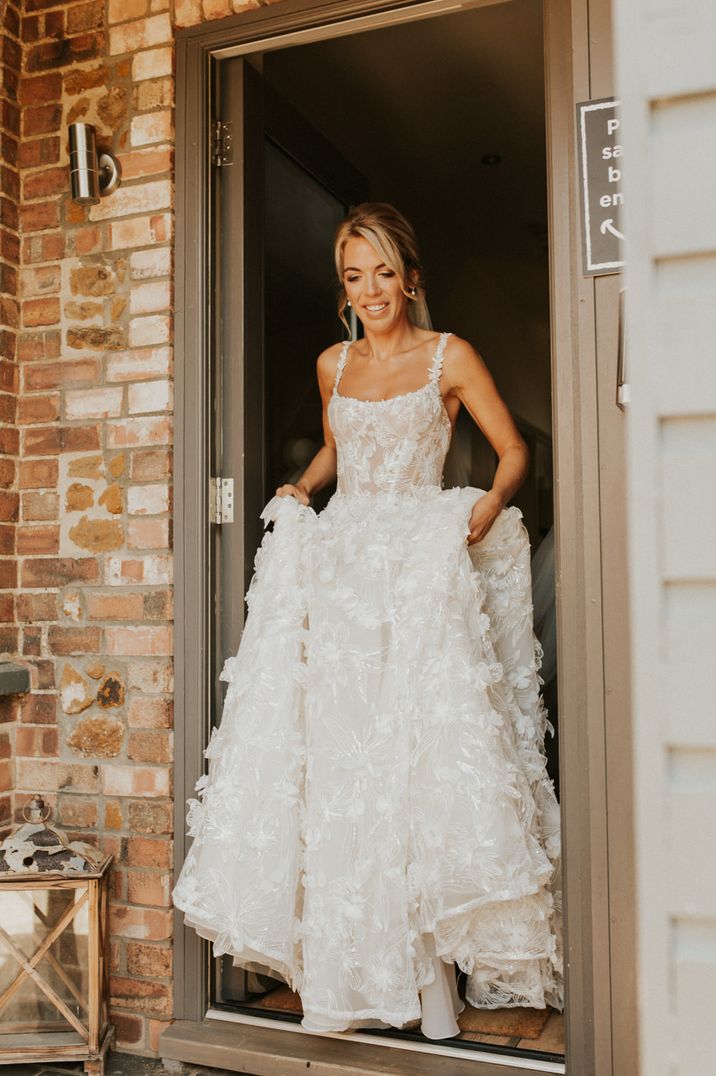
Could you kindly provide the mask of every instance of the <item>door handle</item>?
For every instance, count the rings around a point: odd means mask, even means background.
[[[626,329],[625,316],[626,284],[619,289],[618,322],[618,352],[616,382],[616,404],[622,411],[630,401],[630,385],[627,378]]]

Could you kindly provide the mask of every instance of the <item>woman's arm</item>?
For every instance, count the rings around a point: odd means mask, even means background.
[[[285,484],[277,488],[276,492],[278,496],[292,495],[304,505],[308,505],[312,495],[336,479],[337,464],[335,440],[328,420],[327,409],[332,392],[335,377],[340,345],[332,345],[318,356],[316,367],[318,381],[322,402],[322,421],[324,437],[324,444],[315,455],[296,484]]]
[[[474,544],[483,538],[501,511],[526,478],[529,466],[529,450],[518,430],[508,408],[499,394],[492,376],[480,355],[468,342],[458,337],[450,339],[445,351],[444,372],[448,387],[447,395],[457,395],[498,455],[499,461],[494,477],[492,487],[474,506],[470,521],[468,544]]]

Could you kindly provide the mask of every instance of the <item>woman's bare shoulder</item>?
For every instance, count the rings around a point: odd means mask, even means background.
[[[443,369],[448,378],[454,384],[462,384],[466,377],[487,373],[487,367],[479,351],[467,340],[455,334],[451,334],[448,338],[445,347]]]
[[[332,386],[337,371],[337,367],[342,348],[342,341],[333,344],[321,351],[317,358],[316,365],[319,384],[323,387],[328,387]]]

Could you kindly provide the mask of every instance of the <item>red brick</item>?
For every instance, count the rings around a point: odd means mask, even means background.
[[[49,389],[73,386],[92,385],[97,383],[99,379],[99,364],[97,360],[88,358],[79,360],[30,366],[24,371],[25,387],[28,391]]]
[[[110,904],[110,931],[112,935],[144,941],[161,941],[170,938],[172,933],[172,911],[168,909],[148,909],[133,908],[122,905]]]
[[[171,454],[165,449],[147,449],[138,451],[132,454],[130,475],[134,481],[145,481],[166,478],[171,472]]]
[[[17,493],[10,491],[0,491],[0,520],[5,521],[16,521],[18,518],[19,498]]]
[[[130,703],[127,719],[130,728],[151,729],[170,729],[173,724],[173,708],[172,699],[144,697],[134,697]]]
[[[60,319],[60,302],[58,297],[51,297],[50,296],[24,300],[22,307],[22,318],[24,327],[31,327],[57,324]]]
[[[59,417],[60,411],[60,394],[47,395],[23,396],[18,402],[18,411],[17,422],[24,425],[30,424],[56,421]]]
[[[45,198],[63,193],[66,189],[68,181],[67,170],[63,168],[51,168],[33,173],[25,178],[23,184],[23,197],[27,199],[40,198]]]
[[[62,91],[62,77],[58,74],[47,74],[39,76],[23,78],[20,84],[18,98],[21,104],[35,105],[61,101]]]
[[[12,762],[8,760],[5,760],[0,763],[0,791],[6,792],[14,788],[15,775],[14,774],[14,768]]]
[[[23,455],[28,456],[36,455],[41,456],[53,455],[62,452],[73,452],[85,450],[97,450],[100,446],[99,428],[95,425],[83,426],[55,426],[46,427],[30,427],[25,430],[24,437],[24,450]]]
[[[41,652],[42,636],[40,627],[24,627],[22,633],[21,654],[28,656],[39,656]]]
[[[60,129],[62,116],[62,109],[60,104],[51,103],[37,107],[23,109],[22,122],[23,137],[46,134],[54,134]],[[53,50],[62,47],[60,42],[53,42],[35,47],[40,50],[45,49]],[[36,50],[29,49],[28,60],[31,53]],[[28,67],[28,70],[38,70],[38,68]]]
[[[61,335],[59,329],[46,329],[33,332],[23,332],[19,334],[17,345],[17,360],[24,362],[42,359],[55,359],[59,357],[61,352]]]
[[[15,618],[15,596],[12,594],[4,594],[0,596],[0,620],[7,622],[14,622]]]
[[[17,537],[16,526],[11,523],[6,524],[0,524],[0,555],[10,557],[17,553]]]
[[[18,569],[17,562],[13,559],[0,560],[0,589],[13,589],[17,587]],[[4,628],[2,635],[8,640],[4,645],[0,641],[0,652],[7,652],[12,649],[12,643],[14,643],[15,633]]]
[[[57,699],[55,695],[49,694],[31,694],[22,698],[20,706],[20,719],[22,723],[35,724],[54,724],[56,720]]]
[[[139,149],[120,156],[123,178],[129,179],[158,174],[171,171],[173,164],[173,151],[168,147],[157,148]]]
[[[21,142],[18,148],[18,165],[22,168],[29,168],[55,164],[60,160],[60,141],[58,137],[51,135],[33,139],[26,139]]]
[[[17,231],[19,228],[19,216],[18,209],[14,201],[6,197],[2,196],[0,199],[0,217],[5,227]]]
[[[60,537],[59,526],[35,526],[31,527],[20,526],[17,532],[17,551],[19,555],[30,555],[47,554],[59,552],[59,541]]]
[[[25,51],[25,66],[27,71],[45,71],[69,66],[74,62],[98,57],[104,52],[104,33],[81,33],[74,36],[64,36],[56,40],[45,41],[28,47]]]
[[[170,655],[173,651],[173,638],[171,626],[156,626],[140,625],[142,626],[108,627],[105,632],[106,646],[106,652],[111,655],[128,656],[137,656]]]
[[[15,422],[16,400],[14,396],[5,393],[0,393],[0,422],[11,423]]]
[[[143,595],[139,593],[122,594],[118,593],[95,593],[87,594],[87,618],[91,620],[99,620],[120,621],[125,620],[134,621],[141,620],[143,615]]]
[[[23,521],[35,520],[55,520],[59,518],[59,499],[57,494],[49,491],[31,492],[23,493],[21,501]]]
[[[171,801],[167,800],[163,801],[142,799],[128,802],[129,828],[133,833],[165,835],[172,834],[173,826],[173,814]]]
[[[100,251],[102,247],[102,233],[101,228],[97,225],[89,225],[74,230],[69,237],[70,253],[80,256]]]
[[[48,11],[44,16],[44,37],[49,37],[62,38],[64,35],[64,12],[61,10]],[[44,6],[52,6],[50,3]]]
[[[0,452],[16,455],[19,450],[19,431],[7,427],[5,428],[0,428]]]
[[[21,489],[36,488],[56,487],[58,478],[58,461],[54,459],[36,459],[38,460],[20,461],[19,484]]]
[[[55,687],[55,664],[54,660],[46,659],[42,659],[30,663],[30,669],[32,690],[41,691],[52,691]]]
[[[165,978],[172,975],[172,950],[166,947],[135,942],[130,942],[127,946],[127,971],[131,974],[152,978]]]
[[[98,816],[98,805],[95,799],[85,796],[76,796],[60,794],[58,801],[58,819],[61,825],[83,828],[93,828],[97,826]]]
[[[110,992],[113,1005],[143,1012],[171,1015],[172,1009],[172,985],[133,978],[115,976],[110,978]]]
[[[6,489],[14,485],[16,474],[15,460],[8,458],[2,458],[0,461],[0,487]]]
[[[98,766],[76,763],[70,764],[55,760],[21,759],[17,763],[17,789],[32,791],[52,791],[71,790],[96,794],[99,787],[99,770]]]
[[[32,758],[47,757],[56,757],[58,748],[58,731],[56,727],[51,728],[22,725],[16,729],[15,749],[17,757],[28,757]]]
[[[51,653],[61,655],[100,653],[101,633],[100,628],[76,626],[67,627],[57,624],[51,624],[48,631],[48,646]]]
[[[170,898],[171,874],[145,870],[131,871],[127,871],[127,899],[130,904],[161,907],[169,907],[171,902]]]
[[[127,842],[127,860],[130,867],[145,867],[161,869],[167,869],[171,868],[172,846],[170,840],[130,836]]]
[[[135,731],[130,734],[128,745],[128,757],[134,761],[159,764],[164,763],[170,763],[172,759],[172,750],[171,733],[160,731]]]
[[[0,724],[7,724],[16,721],[20,710],[20,706],[26,697],[8,696],[10,697],[0,697]]]
[[[115,1027],[117,1045],[135,1047],[144,1045],[145,1022],[140,1016],[129,1013],[116,1011],[111,1008],[110,1013],[111,1024]]]
[[[58,616],[58,599],[57,594],[49,593],[22,593],[17,596],[16,614],[19,622],[32,623],[56,620]]]
[[[94,2],[74,5],[67,10],[67,34],[73,34],[95,29],[102,28],[104,16],[104,3],[100,0],[94,0]]]
[[[17,302],[12,298],[7,295],[2,295],[0,298],[0,323],[4,323],[6,327],[13,328],[19,326],[19,307]],[[3,212],[5,203],[3,201],[2,206]]]
[[[24,561],[22,574],[23,586],[30,587],[59,587],[69,583],[84,582],[95,583],[99,581],[99,566],[95,557],[77,558],[53,558],[28,558]],[[87,629],[99,635],[99,628]]]
[[[60,222],[59,211],[59,204],[55,202],[44,202],[20,207],[20,222],[23,232],[42,231],[58,227]]]
[[[13,4],[5,4],[3,15],[4,21],[4,27],[6,31],[10,33],[14,38],[21,38],[21,22],[19,9]]]
[[[55,295],[60,292],[61,278],[60,264],[51,264],[24,268],[22,274],[22,293],[24,297]],[[47,173],[37,173],[42,175]]]
[[[65,248],[65,239],[62,230],[38,235],[30,235],[23,238],[22,255],[24,264],[32,264],[40,262],[54,261],[63,257]]]

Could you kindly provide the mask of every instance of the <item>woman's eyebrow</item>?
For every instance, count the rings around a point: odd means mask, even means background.
[[[350,271],[357,272],[363,271],[355,267],[344,267],[343,273]],[[387,268],[386,263],[381,263],[375,267],[379,269],[382,268]]]

